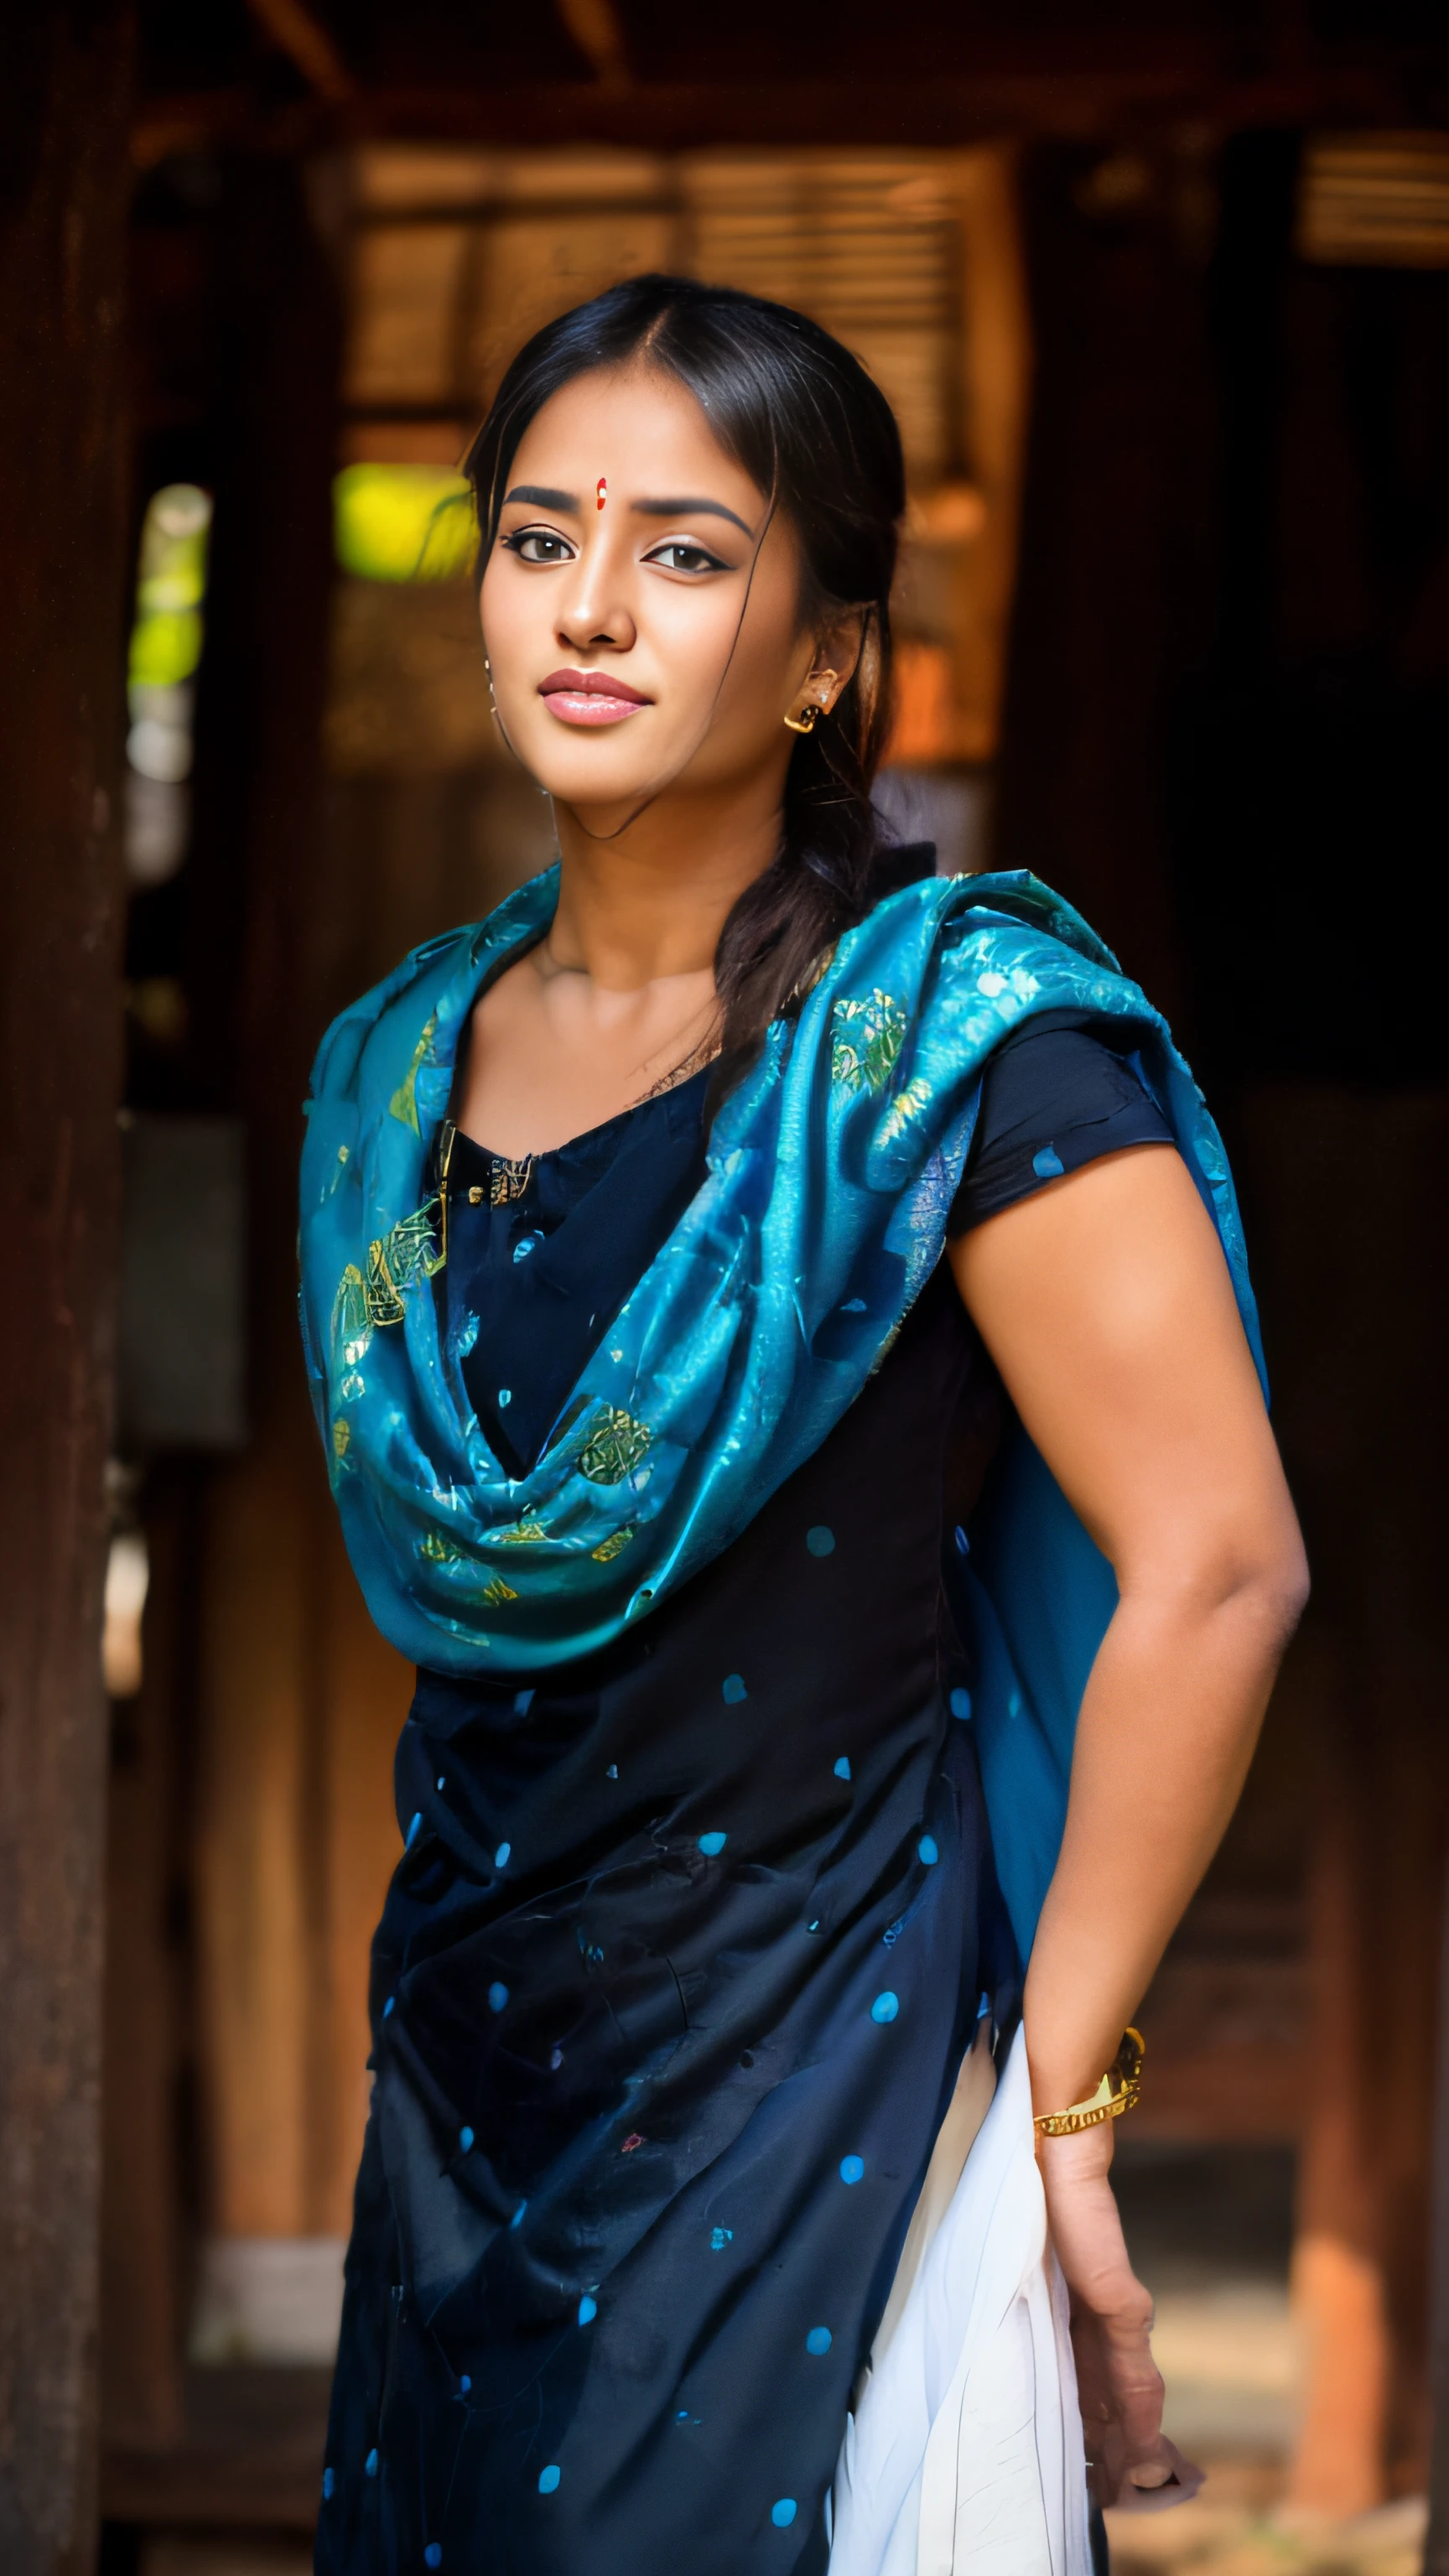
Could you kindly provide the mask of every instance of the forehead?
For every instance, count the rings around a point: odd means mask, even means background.
[[[696,397],[677,379],[657,368],[637,367],[594,371],[574,379],[544,404],[522,437],[509,472],[509,484],[525,481],[591,492],[600,474],[607,478],[610,498],[683,496],[715,498],[752,519],[764,500],[748,473],[720,446]]]

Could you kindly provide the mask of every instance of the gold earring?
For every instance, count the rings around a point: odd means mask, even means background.
[[[807,701],[802,707],[799,720],[786,714],[782,722],[792,731],[804,735],[813,733],[818,717],[829,712],[829,691],[839,675],[832,668],[820,673],[820,681],[827,694],[818,701]]]

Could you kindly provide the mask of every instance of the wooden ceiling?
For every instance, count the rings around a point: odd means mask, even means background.
[[[190,144],[254,143],[285,149],[388,135],[523,144],[595,139],[669,149],[714,143],[823,140],[947,145],[991,132],[1093,134],[1198,117],[1218,126],[1310,123],[1449,126],[1449,24],[1439,0],[1044,0],[834,0],[830,6],[739,0],[726,12],[697,0],[539,0],[505,9],[499,0],[214,0],[200,12],[184,0],[143,0],[138,156],[144,163]]]

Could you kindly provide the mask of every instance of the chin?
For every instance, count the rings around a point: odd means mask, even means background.
[[[541,787],[551,796],[570,805],[611,804],[652,793],[659,783],[656,773],[646,771],[641,763],[610,758],[603,746],[585,745],[575,757],[560,756],[560,746],[550,744],[547,755],[527,764]]]

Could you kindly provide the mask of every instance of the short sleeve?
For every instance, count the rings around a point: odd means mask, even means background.
[[[1174,1143],[1172,1130],[1154,1102],[1135,1059],[1131,1032],[1110,1021],[1057,1011],[1030,1020],[997,1048],[986,1068],[977,1125],[947,1231],[954,1238],[1062,1175],[1130,1145]]]

